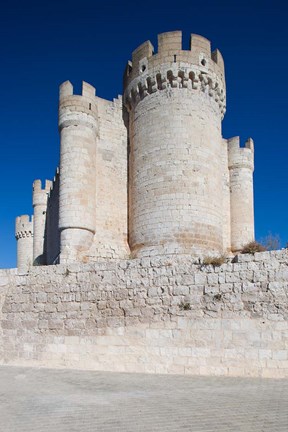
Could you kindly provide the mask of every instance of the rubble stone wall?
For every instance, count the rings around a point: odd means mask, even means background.
[[[167,256],[129,260],[109,260],[88,264],[76,264],[39,267],[32,267],[27,275],[19,275],[16,270],[0,270],[0,363],[14,365],[32,365],[52,367],[69,367],[99,370],[138,372],[177,373],[212,375],[230,375],[276,377],[288,377],[288,250],[237,256],[234,260],[217,267],[197,263],[189,256]]]

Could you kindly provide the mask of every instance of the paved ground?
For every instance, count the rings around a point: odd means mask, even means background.
[[[0,371],[0,432],[68,432],[112,431],[131,432],[154,431],[233,432],[288,432],[288,380],[273,380],[226,378],[207,378],[203,377],[107,373],[65,370],[52,370],[32,368],[20,368],[1,366]]]

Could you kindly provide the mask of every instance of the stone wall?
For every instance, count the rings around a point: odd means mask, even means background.
[[[29,275],[18,275],[15,270],[0,270],[0,362],[6,364],[85,368],[97,370],[226,375],[277,377],[288,377],[288,250],[259,253],[253,255],[241,255],[219,267],[195,263],[190,256],[168,256],[130,260],[108,260],[91,264],[74,264],[31,268]]]
[[[47,214],[45,232],[44,250],[46,254],[46,264],[50,265],[54,263],[59,259],[60,251],[60,244],[59,221],[59,179],[60,181],[59,169],[57,168],[48,199],[47,208]]]
[[[114,258],[125,258],[129,256],[129,249],[127,241],[128,232],[127,221],[127,132],[123,122],[122,103],[122,97],[109,101],[97,97],[96,101],[98,109],[99,131],[99,135],[97,139],[96,156],[96,199],[95,226],[95,233],[93,241],[89,254],[89,261],[96,261],[99,257]]]

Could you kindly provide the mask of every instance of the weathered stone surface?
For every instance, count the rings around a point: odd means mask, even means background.
[[[158,257],[148,259],[107,261],[78,266],[67,272],[67,266],[33,267],[26,276],[20,275],[13,270],[0,270],[0,363],[66,366],[106,370],[176,372],[206,374],[233,374],[283,377],[288,375],[288,360],[285,354],[288,349],[288,282],[287,278],[288,250],[264,253],[264,260],[255,260],[253,255],[239,256],[237,264],[229,263],[217,267],[195,264],[190,256]],[[116,353],[116,347],[124,351]],[[140,346],[143,354],[137,353]],[[249,269],[247,263],[253,264]]]

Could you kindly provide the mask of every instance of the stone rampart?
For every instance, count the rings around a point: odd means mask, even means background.
[[[196,263],[190,256],[168,256],[127,260],[109,260],[88,264],[76,264],[41,267],[32,267],[28,275],[18,275],[15,270],[0,270],[0,364],[82,368],[98,370],[216,375],[230,375],[276,377],[288,377],[288,250],[252,254],[240,256],[218,267]]]

